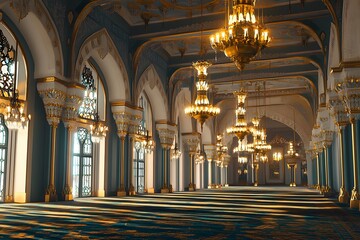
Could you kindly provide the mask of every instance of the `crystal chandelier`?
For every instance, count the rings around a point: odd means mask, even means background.
[[[220,113],[220,108],[214,106],[210,104],[207,95],[208,87],[209,89],[208,83],[206,80],[207,70],[212,64],[207,61],[198,61],[193,63],[193,67],[197,70],[198,82],[196,83],[197,95],[194,105],[190,106],[185,109],[185,113],[189,115],[200,122],[202,130],[204,123],[207,119]]]
[[[106,137],[106,132],[108,131],[108,127],[103,124],[100,120],[100,118],[98,112],[95,115],[95,120],[93,124],[91,125],[90,126],[91,138],[93,142],[99,143],[101,140],[101,139]]]
[[[293,111],[294,119],[293,136],[293,141],[289,141],[289,148],[286,154],[285,153],[285,157],[292,158],[296,158],[300,157],[300,154],[298,152],[297,153],[295,148],[296,144],[296,135],[295,130],[296,126],[295,119],[295,111]]]
[[[274,152],[273,155],[273,160],[276,161],[280,161],[284,158],[283,157],[281,152]]]
[[[6,108],[6,112],[4,114],[4,119],[6,124],[9,129],[17,129],[24,128],[28,123],[31,118],[31,114],[27,115],[24,113],[24,109],[21,103],[20,103],[18,90],[16,89],[17,81],[18,63],[17,65],[18,51],[18,43],[16,43],[16,47],[15,52],[12,46],[10,46],[7,40],[1,31],[0,35],[2,36],[1,41],[1,45],[3,54],[5,54],[4,58],[8,60],[5,63],[1,62],[2,67],[1,68],[1,76],[6,75],[13,80],[12,89],[12,93],[9,104]],[[3,52],[6,50],[8,52]]]
[[[147,153],[151,153],[153,150],[155,146],[155,144],[150,135],[148,130],[146,130],[146,134],[145,135],[145,130],[143,126],[141,124],[138,126],[138,130],[137,134],[139,139],[139,141],[141,144],[141,148],[143,148],[146,152]]]
[[[234,92],[234,96],[235,94],[237,98],[237,108],[235,112],[236,114],[236,119],[235,126],[233,126],[229,128],[227,128],[227,133],[236,135],[241,142],[248,133],[249,135],[249,129],[246,122],[245,118],[246,108],[245,110],[245,105],[246,93],[242,90],[238,91],[240,92]]]
[[[100,120],[100,118],[98,110],[98,96],[99,82],[99,78],[97,82],[96,95],[96,112],[94,117],[94,121],[92,125],[90,125],[91,138],[93,142],[99,143],[101,140],[102,139],[106,137],[106,132],[108,131],[108,127],[103,124]]]
[[[171,160],[175,160],[179,158],[180,158],[181,154],[182,154],[180,150],[178,149],[177,144],[176,142],[175,145],[173,149],[171,149]]]
[[[232,7],[232,13],[229,12],[228,17],[225,13],[225,28],[210,37],[211,46],[216,52],[223,51],[227,57],[233,61],[239,70],[243,70],[245,65],[260,52],[260,50],[266,47],[270,40],[269,34],[262,23],[261,24],[255,14],[255,9],[254,9],[256,0],[231,0],[224,2],[230,4],[228,8]],[[231,1],[232,2],[232,6],[230,6]]]

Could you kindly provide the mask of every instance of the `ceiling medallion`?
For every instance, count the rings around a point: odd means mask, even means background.
[[[211,46],[216,52],[221,51],[225,53],[225,55],[233,61],[239,70],[243,70],[246,64],[259,53],[262,49],[266,47],[270,40],[269,34],[263,24],[259,22],[255,14],[255,0],[228,0],[229,8],[232,7],[232,15],[230,12],[226,19],[227,19],[225,28],[210,37]],[[230,6],[231,1],[232,5]],[[226,12],[226,5],[225,10]]]
[[[207,73],[207,69],[211,66],[211,63],[207,61],[198,61],[193,63],[193,67],[197,70],[198,82],[196,83],[197,95],[194,105],[189,106],[185,110],[185,114],[189,115],[200,122],[201,126],[201,130],[203,128],[203,124],[207,119],[220,113],[220,108],[211,105],[208,99],[207,95],[208,87],[209,89],[208,83],[206,80]]]

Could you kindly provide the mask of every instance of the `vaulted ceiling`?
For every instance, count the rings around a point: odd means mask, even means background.
[[[326,85],[327,53],[329,42],[330,26],[333,21],[337,11],[341,11],[341,0],[260,0],[256,1],[256,12],[263,20],[271,35],[271,42],[243,71],[239,71],[231,61],[222,53],[215,54],[214,50],[210,48],[209,37],[224,26],[225,14],[225,0],[117,0],[113,1],[105,0],[90,1],[78,0],[71,2],[73,8],[80,12],[91,2],[99,2],[94,8],[110,13],[108,17],[115,21],[121,18],[128,24],[130,35],[131,46],[134,51],[133,59],[134,69],[138,67],[139,59],[145,50],[150,49],[168,62],[169,86],[191,86],[193,74],[192,62],[203,59],[210,60],[214,64],[209,70],[208,78],[212,88],[213,100],[215,104],[233,97],[232,92],[244,86],[250,93],[249,97],[255,97],[255,82],[266,82],[264,96],[296,96],[307,101],[312,113],[316,112],[318,97],[318,83]],[[312,117],[309,121],[315,121]]]

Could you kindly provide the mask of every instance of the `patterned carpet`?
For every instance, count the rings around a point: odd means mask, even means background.
[[[221,239],[360,239],[360,212],[337,205],[332,199],[323,198],[315,191],[304,188],[272,187],[231,187],[215,190],[207,190],[196,192],[185,192],[169,194],[144,195],[140,196],[120,198],[113,197],[103,198],[90,198],[78,199],[73,202],[14,204],[0,204],[0,238],[53,239]]]

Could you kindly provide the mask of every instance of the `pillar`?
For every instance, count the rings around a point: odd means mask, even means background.
[[[350,121],[351,123],[352,143],[352,149],[353,169],[353,174],[354,184],[351,195],[350,204],[350,208],[359,208],[359,202],[358,183],[358,166],[357,147],[357,139],[356,135],[357,127],[357,123],[356,119],[352,118]]]
[[[212,180],[212,164],[213,160],[216,156],[216,146],[212,144],[204,144],[204,149],[208,163],[208,181],[207,188],[210,189],[213,187]]]
[[[57,195],[55,185],[55,167],[56,139],[57,127],[62,117],[62,114],[65,103],[67,88],[62,81],[54,77],[38,81],[37,87],[39,94],[43,101],[46,113],[46,117],[51,129],[51,142],[49,172],[49,179],[48,186],[45,193],[45,202],[57,201]]]
[[[165,120],[161,120],[156,122],[156,130],[158,131],[160,142],[162,148],[163,154],[162,160],[163,164],[163,181],[161,191],[161,193],[168,193],[173,191],[172,186],[168,183],[170,182],[169,159],[170,154],[170,149],[173,144],[177,127],[176,129],[176,124],[170,123]]]
[[[182,140],[184,144],[184,145],[189,153],[190,159],[190,177],[189,175],[190,180],[188,188],[188,191],[195,191],[196,187],[196,186],[194,182],[194,159],[197,149],[198,145],[200,141],[200,133],[196,132],[191,132],[193,133],[182,133]]]
[[[69,201],[73,200],[72,185],[72,145],[73,147],[72,136],[76,128],[76,122],[78,118],[78,110],[82,102],[85,88],[81,85],[73,84],[68,87],[62,116],[62,120],[64,124],[67,131],[67,153],[65,179],[65,184],[63,192],[65,201]]]

